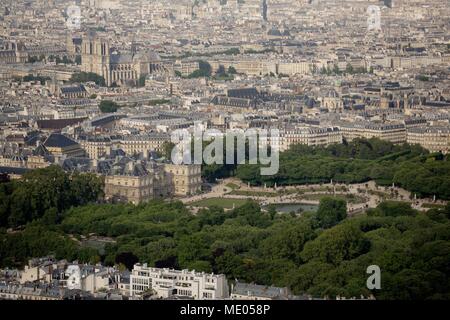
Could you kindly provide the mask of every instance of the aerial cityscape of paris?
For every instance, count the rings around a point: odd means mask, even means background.
[[[338,300],[450,300],[450,0],[0,0],[0,300],[130,300],[156,304],[176,300],[190,303],[175,311],[180,315],[211,317],[220,313],[260,316],[269,313],[273,300],[302,302]],[[227,304],[222,308],[205,306],[212,300]],[[264,305],[235,304],[257,300],[264,301]]]

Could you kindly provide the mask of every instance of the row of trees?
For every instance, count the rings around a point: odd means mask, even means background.
[[[442,199],[450,199],[450,158],[439,153],[431,154],[418,145],[395,145],[389,142],[373,138],[371,139],[355,139],[350,142],[345,141],[341,144],[335,144],[325,147],[313,147],[301,144],[292,146],[289,150],[280,154],[280,165],[279,172],[272,176],[260,176],[261,169],[259,165],[211,164],[213,165],[202,164],[202,176],[208,181],[213,182],[218,178],[223,178],[235,176],[247,183],[254,185],[292,185],[322,183],[328,183],[332,180],[341,183],[361,183],[374,180],[380,185],[388,186],[394,184],[410,191],[420,197],[436,197]],[[164,154],[169,160],[174,144],[166,143]],[[246,161],[248,164],[248,140],[246,146]],[[203,151],[207,145],[211,142],[203,142]],[[226,149],[222,158],[226,159]],[[227,137],[223,139],[225,146]],[[236,157],[234,163],[238,163]],[[236,147],[234,152],[236,156]]]
[[[351,64],[347,64],[345,70],[341,70],[338,66],[339,65],[334,65],[332,69],[330,66],[325,67],[324,65],[320,70],[320,74],[327,75],[331,75],[352,74],[371,73],[375,72],[374,71],[373,67],[370,67],[368,71],[366,67],[360,67],[354,68]]]
[[[26,82],[31,81],[38,81],[43,85],[46,83],[44,82],[51,80],[51,78],[49,77],[39,76],[35,76],[31,74],[30,74],[23,77],[22,80]]]
[[[231,66],[227,69],[221,64],[218,69],[214,75],[213,74],[211,65],[207,61],[203,60],[199,60],[199,69],[194,71],[186,77],[190,79],[197,78],[204,78],[202,77],[208,78],[212,76],[216,79],[222,80],[226,80],[233,79],[233,75],[237,73],[236,69]],[[176,76],[182,77],[181,72],[176,71]]]
[[[69,82],[73,83],[94,82],[98,85],[101,86],[105,86],[106,83],[104,77],[101,76],[95,73],[89,72],[81,72],[72,74],[70,79]]]
[[[73,63],[81,64],[81,56],[76,56],[76,60],[75,62],[70,59],[66,56],[63,56],[62,58],[58,56],[50,55],[47,60],[51,62],[55,62],[58,64],[75,64]]]
[[[205,53],[185,52],[181,55],[177,56],[166,56],[166,58],[177,59],[183,59],[197,56],[204,57],[211,57],[219,55],[237,55],[241,52],[239,48],[231,48],[226,50],[215,52]]]
[[[280,168],[278,174],[271,176],[260,176],[260,166],[250,165],[240,165],[236,171],[236,176],[246,182],[256,185],[287,185],[321,183],[327,183],[331,180],[343,183],[360,183],[374,180],[381,185],[396,185],[404,188],[422,197],[430,197],[435,196],[441,199],[450,199],[450,164],[449,157],[441,154],[430,154],[418,145],[397,145],[376,139],[356,139],[350,143],[338,144],[325,147],[311,147],[303,145],[294,146],[288,151],[280,154]]]

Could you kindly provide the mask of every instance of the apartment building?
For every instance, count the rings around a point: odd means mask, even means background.
[[[0,167],[20,168],[35,169],[48,167],[52,164],[54,160],[47,149],[41,144],[30,154],[26,156],[10,155],[4,154],[0,156]]]
[[[27,157],[27,165],[26,167],[30,169],[35,169],[44,168],[49,166],[52,164],[51,159],[52,158],[44,156],[38,155],[31,155]]]
[[[441,152],[445,154],[448,154],[450,150],[450,127],[439,127],[419,127],[409,128],[407,132],[407,142],[410,144],[418,144],[431,152]]]
[[[135,135],[125,136],[120,140],[119,145],[120,147],[125,153],[130,155],[143,153],[141,154],[146,155],[151,151],[162,151],[163,143],[170,140],[170,136],[166,134],[151,133],[149,134]]]
[[[192,61],[176,60],[174,64],[174,71],[181,73],[182,76],[187,76],[199,69],[199,65],[198,61]]]
[[[26,168],[26,160],[24,157],[18,156],[10,156],[0,155],[0,166],[3,167]]]
[[[406,143],[406,128],[404,124],[388,123],[355,122],[350,122],[348,123],[343,123],[339,124],[339,128],[344,138],[350,141],[356,138],[364,138],[368,139],[373,138],[378,138],[382,140],[389,141],[396,144],[399,143]]]
[[[277,66],[275,62],[267,61],[262,61],[258,58],[253,59],[246,59],[236,60],[226,59],[208,60],[212,68],[212,72],[217,72],[222,65],[227,71],[229,67],[232,67],[239,73],[245,74],[251,76],[259,76],[272,73],[275,74],[277,73]]]
[[[28,285],[28,286],[13,284],[0,283],[0,300],[62,300],[61,290],[57,288],[49,288],[45,287],[41,288],[38,288],[34,285]]]
[[[130,277],[130,296],[135,297],[140,295],[145,292],[151,293],[159,298],[182,297],[189,297],[195,299],[221,299],[228,298],[229,294],[228,286],[226,277],[222,274],[218,275],[186,270],[165,269],[148,267],[147,264],[135,264]]]
[[[86,151],[86,153],[90,159],[98,159],[105,155],[109,155],[111,152],[113,143],[110,137],[95,136],[85,138],[79,141],[82,148]]]
[[[300,61],[296,62],[281,62],[277,64],[277,73],[280,74],[288,75],[303,74],[311,74],[312,72],[312,67],[313,69],[312,63],[311,63],[307,61]]]
[[[295,128],[293,129],[287,129],[283,132],[280,133],[280,139],[281,151],[285,151],[289,149],[292,145],[300,144],[304,144],[310,146],[325,146],[336,143],[342,143],[342,134],[338,128]]]

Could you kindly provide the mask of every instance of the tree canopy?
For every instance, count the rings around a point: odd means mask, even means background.
[[[113,113],[117,112],[120,107],[116,102],[109,100],[102,100],[99,105],[99,108],[102,113]]]
[[[341,199],[337,199],[329,197],[325,197],[321,199],[319,207],[317,213],[317,218],[320,226],[324,228],[328,228],[333,226],[337,224],[341,221],[345,219],[347,215],[347,206],[345,201]]]
[[[450,299],[450,288],[447,284],[450,279],[450,205],[442,209],[431,209],[427,214],[420,214],[409,207],[397,202],[382,204],[367,215],[350,218],[341,215],[344,204],[339,199],[327,198],[321,201],[320,210],[316,213],[304,213],[299,216],[266,212],[253,202],[228,212],[216,207],[201,210],[193,216],[181,202],[154,201],[136,206],[131,204],[90,204],[67,207],[54,224],[49,224],[41,217],[30,222],[20,231],[9,233],[0,228],[0,266],[17,266],[25,263],[27,258],[54,253],[58,258],[75,259],[87,262],[100,261],[107,265],[118,264],[129,269],[137,260],[158,267],[185,268],[208,272],[224,273],[228,278],[268,285],[289,286],[295,294],[307,293],[317,297],[340,295],[348,297],[373,294],[380,299]],[[93,248],[81,245],[74,240],[82,235],[86,236],[93,234],[114,238],[115,242],[106,245],[103,254]],[[370,291],[366,288],[367,267],[374,264],[381,267],[382,290]]]
[[[189,75],[188,78],[193,78],[210,77],[212,73],[212,69],[210,64],[207,61],[201,60],[198,61],[199,65],[199,69],[197,70],[196,70]]]
[[[22,179],[0,184],[0,225],[4,227],[16,227],[37,219],[45,218],[47,222],[55,223],[59,219],[59,215],[65,210],[73,206],[77,206],[97,201],[103,195],[103,180],[91,174],[71,174],[65,173],[59,166],[51,166],[47,168],[31,171],[25,174]]]
[[[280,168],[278,174],[271,176],[260,176],[260,166],[252,165],[242,165],[237,167],[236,176],[240,179],[253,185],[292,185],[322,183],[327,183],[332,180],[341,183],[362,183],[372,180],[376,181],[379,185],[390,185],[394,184],[416,194],[420,197],[431,197],[435,195],[441,199],[450,199],[450,156],[444,156],[440,154],[432,154],[417,145],[397,145],[377,139],[356,139],[351,142],[331,145],[327,147],[314,147],[303,145],[293,145],[290,150],[280,153]]]
[[[73,73],[69,81],[72,83],[77,83],[90,82],[90,81],[94,82],[98,85],[101,86],[105,86],[106,83],[104,78],[101,76],[95,73],[89,72],[79,72],[74,74]]]

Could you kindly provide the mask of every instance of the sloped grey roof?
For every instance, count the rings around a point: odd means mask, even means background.
[[[112,54],[110,57],[110,62],[113,64],[128,63],[132,63],[133,60],[133,56],[130,54]]]
[[[283,288],[268,286],[238,282],[235,285],[232,293],[240,295],[249,295],[274,299],[280,297],[289,295],[287,288]]]
[[[33,155],[38,156],[46,156],[50,155],[50,153],[47,149],[43,144],[40,144],[37,148],[33,150]]]
[[[62,94],[69,93],[77,93],[86,92],[86,90],[84,86],[82,85],[78,85],[76,86],[71,86],[61,87],[60,89]]]
[[[73,140],[61,134],[57,133],[52,133],[43,144],[47,147],[58,147],[62,148],[78,144]]]

